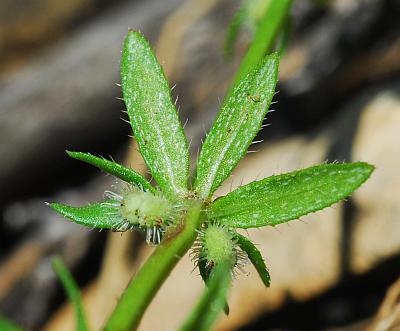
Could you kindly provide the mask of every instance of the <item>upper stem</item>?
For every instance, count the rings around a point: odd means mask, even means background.
[[[201,225],[201,210],[202,204],[198,201],[194,201],[188,211],[182,231],[173,238],[159,245],[154,252],[141,268],[125,290],[105,326],[103,331],[125,331],[136,330],[146,309],[163,283],[177,263],[192,245],[197,236],[196,229]]]
[[[281,28],[288,16],[293,0],[280,0],[278,1],[271,1],[268,8],[260,22],[252,42],[241,62],[234,79],[226,96],[225,99],[232,93],[234,88],[256,64],[260,62],[267,52],[268,53],[272,48],[273,44],[276,39]]]

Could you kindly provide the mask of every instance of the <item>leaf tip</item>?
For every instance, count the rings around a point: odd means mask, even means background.
[[[70,157],[76,159],[77,159],[77,158],[81,153],[79,152],[67,150],[65,150],[66,154]]]
[[[132,28],[128,28],[128,32],[126,38],[127,39],[133,38],[135,39],[139,38],[141,39],[145,39],[142,33],[138,30]]]
[[[50,207],[52,209],[64,217],[65,216],[65,212],[64,208],[65,206],[61,204],[53,202],[45,202],[46,206]]]
[[[267,56],[267,57],[272,59],[275,60],[279,61],[280,60],[280,56],[278,52],[274,52],[268,55]]]
[[[364,169],[368,169],[371,174],[376,168],[375,166],[366,162],[359,162],[366,168]]]
[[[354,169],[358,169],[359,173],[361,173],[363,176],[363,182],[367,180],[369,178],[376,168],[375,166],[366,162],[359,161],[361,162],[355,162],[356,168]]]

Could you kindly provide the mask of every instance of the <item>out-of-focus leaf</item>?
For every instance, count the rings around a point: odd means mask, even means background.
[[[53,267],[58,277],[62,284],[64,289],[70,300],[75,310],[76,326],[76,331],[88,331],[88,328],[83,306],[78,286],[76,284],[72,276],[64,264],[60,257],[56,257],[53,261]]]
[[[148,191],[155,192],[155,188],[141,175],[135,171],[129,168],[123,166],[112,161],[92,155],[89,153],[75,152],[71,151],[67,151],[68,155],[73,158],[87,163],[99,168],[104,171],[113,175],[121,179],[126,182],[134,184],[143,190]]]
[[[229,58],[232,56],[233,50],[240,28],[241,27],[244,20],[245,20],[246,12],[244,8],[240,8],[235,14],[233,18],[228,27],[228,29],[225,37],[224,46],[224,53],[227,58]]]
[[[246,75],[250,71],[257,65],[272,48],[277,37],[287,17],[292,4],[292,0],[281,0],[277,1],[271,1],[264,15],[260,21],[256,32],[249,48],[241,62],[229,91],[226,96],[230,96],[234,89]]]
[[[274,176],[242,186],[225,196],[217,199],[212,204],[208,212],[208,217],[217,221],[222,225],[240,228],[248,228],[259,227],[268,225],[272,226],[295,219],[312,212],[328,207],[353,193],[358,187],[368,179],[374,169],[372,165],[362,162],[342,164],[323,164],[285,174]]]
[[[281,31],[279,34],[277,42],[276,49],[278,53],[281,57],[286,53],[287,48],[291,33],[291,22],[290,18],[287,18]]]
[[[181,331],[205,331],[210,330],[217,317],[223,309],[226,301],[225,300],[231,280],[231,264],[230,260],[225,262],[222,262],[214,266],[204,291],[199,301],[189,317],[179,329]]]
[[[100,203],[93,204],[81,207],[75,207],[57,203],[50,203],[49,206],[56,211],[62,216],[71,220],[76,223],[93,228],[106,229],[116,229],[121,222],[121,218],[116,207],[111,206],[117,202],[110,200]]]
[[[152,175],[163,192],[172,197],[181,197],[187,195],[187,188],[189,172],[189,155],[187,142],[175,108],[171,99],[170,89],[161,67],[148,43],[140,33],[130,30],[126,36],[122,53],[121,66],[121,74],[123,95],[132,127],[139,146],[140,151],[150,170]]]
[[[273,0],[242,0],[242,7],[246,9],[249,21],[250,28],[254,27],[253,28],[253,31],[264,17],[266,12],[269,8],[270,4]]]
[[[209,279],[210,273],[210,272],[206,267],[206,260],[204,259],[199,258],[198,262],[198,266],[200,274],[206,286]],[[227,315],[229,315],[230,308],[226,300],[225,299],[224,309],[224,313]]]
[[[199,256],[198,265],[199,271],[203,281],[205,282],[203,283],[207,283],[209,276],[210,272],[207,270],[206,265],[207,262],[206,259],[202,258],[201,253]]]
[[[238,162],[242,159],[255,136],[261,128],[263,120],[273,97],[278,74],[279,58],[277,54],[272,54],[264,59],[253,71],[249,72],[235,88],[233,92],[223,105],[215,121],[213,126],[204,143],[201,151],[197,167],[197,172],[194,187],[201,197],[205,198],[211,195],[231,173]]]
[[[266,287],[270,287],[270,277],[269,272],[266,266],[263,258],[260,252],[256,247],[250,240],[238,233],[234,234],[237,240],[239,246],[246,254],[258,273],[262,281]]]
[[[8,320],[4,318],[4,317],[0,315],[0,330],[3,331],[22,331],[24,330],[20,328]]]

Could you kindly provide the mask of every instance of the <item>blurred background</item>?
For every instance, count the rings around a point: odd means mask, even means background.
[[[80,286],[91,325],[98,330],[131,277],[151,251],[139,234],[92,231],[62,219],[44,204],[49,201],[80,205],[101,200],[103,192],[115,183],[115,179],[87,165],[68,158],[64,150],[77,150],[107,156],[145,173],[145,167],[135,148],[129,125],[122,121],[124,105],[120,98],[119,58],[122,41],[129,27],[142,31],[152,44],[171,84],[181,117],[195,158],[205,133],[209,129],[237,67],[251,41],[260,11],[253,9],[239,31],[229,60],[223,50],[228,26],[243,2],[232,0],[76,0],[66,1],[44,0],[1,0],[0,8],[0,313],[27,330],[74,330],[73,312],[51,267],[51,258],[57,254],[62,256]],[[228,192],[242,183],[326,161],[366,161],[377,166],[372,178],[346,202],[281,226],[247,232],[260,248],[271,272],[272,286],[266,290],[251,266],[235,280],[229,299],[231,310],[229,317],[222,316],[216,330],[339,330],[354,331],[400,330],[400,83],[400,0],[336,0],[326,1],[294,0],[290,15],[291,23],[287,47],[281,61],[279,91],[267,120],[270,125],[255,139],[265,141],[252,147],[257,153],[248,154],[217,195]],[[145,314],[140,330],[174,330],[188,313],[204,286],[189,257],[184,257]]]

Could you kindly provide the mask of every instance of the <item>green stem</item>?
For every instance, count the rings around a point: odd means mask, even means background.
[[[293,0],[272,0],[264,16],[261,20],[250,47],[243,58],[237,71],[235,77],[227,94],[226,99],[233,89],[254,66],[261,61],[261,60],[271,49],[276,38],[287,18]]]
[[[196,201],[192,205],[188,212],[183,230],[174,238],[159,246],[141,268],[125,290],[111,316],[104,327],[103,331],[121,331],[136,330],[146,309],[155,295],[174,267],[180,259],[188,250],[192,245],[197,235],[196,230],[200,225],[201,221],[201,203]]]

